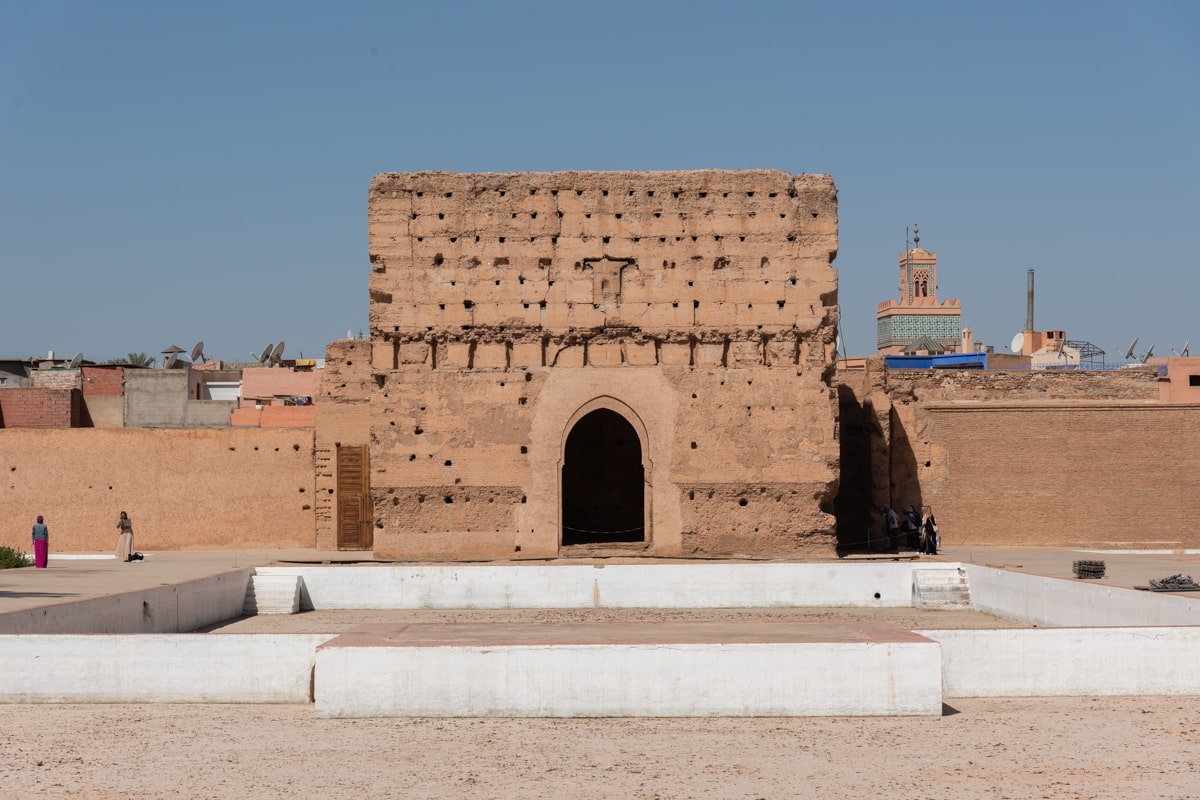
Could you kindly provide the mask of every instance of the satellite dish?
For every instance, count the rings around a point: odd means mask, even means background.
[[[207,356],[203,353],[204,341],[198,341],[191,350],[190,355],[190,359],[193,363],[199,358],[203,363],[207,363]]]
[[[270,363],[277,366],[280,362],[283,351],[286,343],[282,340],[276,344],[270,354]]]
[[[1189,353],[1190,340],[1188,340],[1178,353],[1178,356],[1183,357],[1188,357]]]
[[[260,354],[256,355],[252,353],[259,362],[265,364],[271,356],[272,349],[274,345],[270,342],[263,348]]]
[[[82,353],[77,353],[71,360],[68,365],[68,368],[74,369],[79,367],[83,359]]]
[[[1152,356],[1154,349],[1155,345],[1151,345],[1146,352],[1142,358],[1142,363],[1147,363],[1148,359]]]
[[[1136,345],[1138,341],[1138,337],[1136,337],[1129,346],[1125,352],[1124,357],[1127,360],[1131,358],[1134,352]]]
[[[178,352],[172,352],[164,363],[164,369],[169,369],[174,368],[178,360],[179,356]]]
[[[1010,350],[1015,353],[1019,353],[1023,351],[1024,341],[1023,333],[1019,332],[1013,336],[1013,338],[1010,344]]]

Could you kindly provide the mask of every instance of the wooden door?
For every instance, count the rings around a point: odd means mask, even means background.
[[[370,550],[373,546],[373,508],[370,495],[368,450],[366,446],[349,446],[337,445],[336,495],[337,501],[337,549],[342,550]]]

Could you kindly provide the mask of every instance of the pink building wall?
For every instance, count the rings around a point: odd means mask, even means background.
[[[318,391],[320,372],[314,369],[301,371],[284,368],[260,368],[245,368],[242,373],[242,388],[241,395],[243,399],[262,398],[272,398],[279,395],[287,395],[315,397]]]
[[[1171,357],[1167,358],[1151,358],[1146,362],[1151,365],[1166,366],[1167,372],[1165,379],[1160,378],[1160,400],[1165,403],[1200,403],[1200,357]]]

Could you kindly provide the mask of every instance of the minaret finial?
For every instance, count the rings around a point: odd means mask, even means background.
[[[919,245],[919,226],[914,222],[913,229],[913,235],[914,249]]]

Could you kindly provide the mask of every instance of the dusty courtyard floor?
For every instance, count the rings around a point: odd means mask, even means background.
[[[1172,698],[1070,698],[958,700],[940,718],[582,719],[411,719],[317,720],[311,705],[0,705],[0,783],[7,798],[237,798],[682,798],[884,798],[888,800],[1028,798],[1200,798],[1200,697]]]
[[[499,800],[602,798],[670,799],[855,798],[978,800],[1200,798],[1200,697],[951,699],[939,718],[468,719],[317,719],[313,705],[0,705],[0,796],[7,798],[97,799],[203,798],[495,798]],[[886,624],[905,629],[1014,627],[1010,623],[973,611],[926,612],[913,609],[784,608],[780,609],[430,611],[324,611],[233,620],[210,628],[219,633],[341,632],[360,624],[386,622],[567,622],[611,620],[815,620]]]
[[[259,615],[232,620],[207,627],[205,631],[220,633],[341,633],[360,624],[377,623],[563,623],[617,621],[628,622],[723,621],[734,623],[741,621],[818,621],[848,624],[883,624],[905,630],[924,629],[968,629],[1024,627],[974,610],[949,610],[927,611],[906,607],[897,608],[789,607],[785,608],[700,608],[696,609],[618,608],[482,610],[449,609],[445,610],[314,610],[295,615]]]

